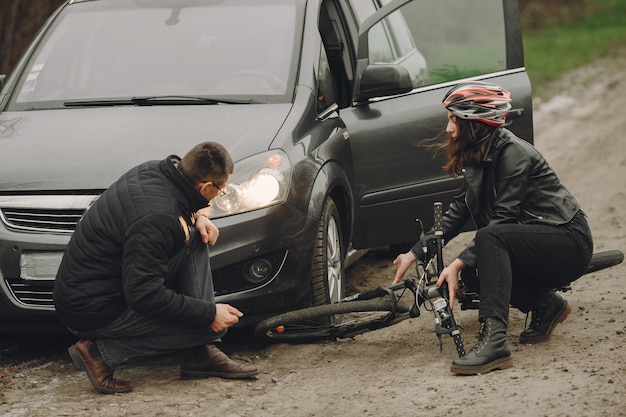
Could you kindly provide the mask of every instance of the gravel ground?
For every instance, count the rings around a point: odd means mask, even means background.
[[[624,318],[626,293],[625,264],[582,277],[565,296],[573,304],[573,313],[558,327],[550,342],[538,345],[519,345],[518,336],[524,327],[525,315],[512,310],[508,341],[513,352],[514,367],[479,376],[459,377],[448,372],[455,353],[451,339],[444,339],[443,353],[439,353],[431,315],[409,320],[393,327],[336,342],[293,345],[282,344],[268,345],[243,337],[229,337],[222,347],[234,357],[255,363],[262,371],[256,381],[228,381],[217,379],[183,381],[178,378],[179,358],[171,356],[132,363],[119,369],[116,374],[133,382],[133,393],[110,396],[97,394],[83,373],[71,363],[65,348],[74,341],[68,337],[23,337],[4,335],[0,336],[0,416],[210,416],[402,416],[406,415],[611,416],[626,416],[626,329]],[[626,52],[568,74],[545,90],[536,92],[535,118],[536,146],[542,151],[567,187],[577,196],[590,219],[597,251],[617,248],[625,251],[626,234],[623,208],[626,204],[626,141],[622,137],[626,124],[622,111],[626,106]],[[391,253],[381,250],[371,252],[349,270],[351,286],[362,290],[391,282],[395,270]],[[458,311],[457,316],[464,325],[464,339],[470,347],[477,329],[476,311]],[[449,243],[445,255],[450,259],[472,235],[466,234]]]

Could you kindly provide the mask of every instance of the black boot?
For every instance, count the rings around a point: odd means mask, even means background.
[[[466,355],[461,358],[454,360],[451,367],[451,372],[459,374],[470,375],[482,374],[497,369],[504,369],[510,367],[512,363],[510,352],[506,344],[506,331],[507,327],[505,323],[495,318],[486,318],[482,320],[480,329],[477,335],[477,341],[475,346]]]
[[[550,292],[539,304],[538,306],[531,311],[531,322],[528,328],[520,334],[520,343],[527,344],[532,344],[547,341],[549,340],[553,331],[557,324],[563,322],[571,311],[571,307],[568,302],[555,292]]]

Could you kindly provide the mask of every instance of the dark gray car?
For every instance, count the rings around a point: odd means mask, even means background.
[[[209,139],[226,145],[237,164],[226,194],[212,202],[212,218],[222,233],[211,255],[218,301],[231,303],[246,313],[245,326],[268,314],[304,305],[332,302],[343,296],[344,271],[349,251],[388,245],[401,246],[418,238],[417,218],[430,219],[433,201],[447,202],[461,184],[441,171],[442,157],[434,158],[429,144],[444,128],[447,116],[440,103],[445,91],[463,79],[489,79],[512,91],[516,117],[510,129],[532,143],[531,88],[524,66],[518,6],[515,0],[263,0],[72,0],[60,8],[48,21],[9,78],[1,77],[0,115],[0,331],[59,331],[52,300],[52,283],[66,243],[85,210],[121,174],[138,163],[185,152],[197,143]]]

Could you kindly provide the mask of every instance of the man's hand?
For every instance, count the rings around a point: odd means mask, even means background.
[[[202,239],[203,243],[213,246],[216,242],[218,238],[219,234],[219,230],[212,222],[212,221],[203,215],[197,215],[195,225]]]
[[[211,325],[211,329],[216,333],[224,330],[229,327],[233,326],[239,322],[239,318],[243,316],[243,313],[236,308],[228,304],[216,304],[216,311],[214,320]]]

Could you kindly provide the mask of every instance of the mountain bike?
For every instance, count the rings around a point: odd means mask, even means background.
[[[419,317],[422,309],[433,313],[435,320],[435,333],[439,339],[440,352],[442,348],[442,336],[446,334],[452,336],[459,357],[465,356],[465,352],[459,326],[449,305],[447,284],[437,287],[436,282],[443,267],[442,247],[443,249],[442,208],[441,203],[434,203],[434,213],[435,249],[428,251],[427,261],[416,263],[417,277],[409,277],[394,285],[384,286],[349,296],[336,303],[316,306],[287,312],[265,319],[255,326],[254,333],[256,337],[279,342],[301,342],[350,338],[363,333],[391,326],[409,318]],[[624,258],[624,254],[619,250],[609,250],[595,253],[585,274],[594,272],[620,264]],[[457,294],[461,310],[477,309],[479,304],[479,294],[470,291],[461,283],[461,288]],[[570,285],[556,289],[562,291],[571,290]],[[407,298],[411,300],[411,307],[403,301]]]

